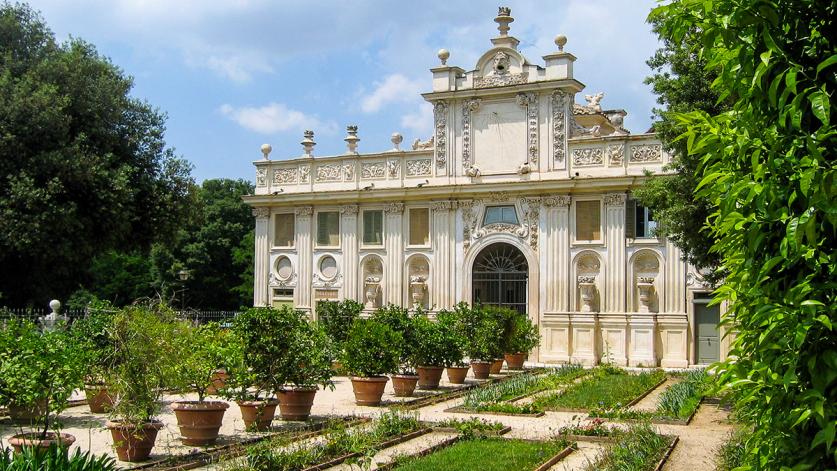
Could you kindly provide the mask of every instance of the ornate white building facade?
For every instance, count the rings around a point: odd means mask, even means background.
[[[661,174],[669,158],[654,134],[631,134],[621,125],[626,111],[602,109],[602,94],[586,95],[587,105],[575,105],[575,97],[585,86],[573,77],[574,55],[564,51],[566,37],[556,37],[557,51],[543,56],[544,66],[531,63],[517,51],[518,40],[509,35],[510,11],[502,7],[496,19],[500,33],[470,72],[447,64],[449,52],[439,51],[440,64],[432,69],[432,91],[422,96],[433,105],[435,131],[427,141],[416,140],[409,149],[400,149],[401,136],[394,133],[392,150],[359,155],[357,127],[349,126],[345,155],[313,157],[313,132],[305,131],[302,157],[270,161],[270,146],[262,146],[263,159],[256,161],[256,194],[246,198],[256,218],[254,305],[290,304],[313,313],[318,300],[351,298],[363,302],[369,310],[388,303],[439,310],[463,301],[499,304],[525,311],[540,328],[543,343],[529,358],[546,363],[575,361],[591,365],[603,361],[629,365],[683,367],[724,357],[728,342],[717,332],[718,308],[706,307],[710,290],[695,271],[682,261],[679,248],[653,235],[654,217],[631,198],[631,191],[646,180],[645,171]]]

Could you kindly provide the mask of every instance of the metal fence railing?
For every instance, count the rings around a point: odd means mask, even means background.
[[[210,322],[216,322],[226,327],[230,326],[235,317],[240,311],[211,310],[179,310],[175,312],[177,318],[191,322],[197,325],[204,324]],[[0,307],[0,322],[11,319],[25,319],[37,323],[51,313],[51,309],[45,308],[18,308]],[[68,323],[72,324],[75,320],[83,318],[88,315],[89,309],[68,309],[62,308],[59,315],[68,317]]]

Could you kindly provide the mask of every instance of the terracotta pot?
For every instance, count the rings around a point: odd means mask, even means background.
[[[417,371],[419,376],[418,385],[418,389],[438,389],[444,367],[428,366],[418,366]]]
[[[351,380],[357,405],[366,406],[377,406],[380,404],[387,382],[389,378],[385,376],[375,376],[371,377],[351,377]]]
[[[419,375],[393,375],[392,377],[394,391],[396,397],[411,397],[415,391],[417,383],[419,380]]]
[[[229,407],[228,403],[220,401],[180,401],[172,404],[172,409],[175,413],[182,437],[181,440],[184,445],[195,446],[205,446],[214,443],[218,437],[225,412]]]
[[[114,398],[109,393],[105,385],[85,385],[85,392],[86,398],[90,411],[93,413],[107,413],[112,409],[114,402]]]
[[[449,367],[446,369],[448,378],[448,381],[452,384],[465,384],[465,379],[470,368],[469,366],[463,366],[461,367]]]
[[[229,374],[223,369],[218,369],[213,373],[211,377],[212,383],[207,389],[206,394],[211,395],[215,395],[226,386],[226,382],[229,378]]]
[[[8,405],[8,414],[14,424],[23,425],[28,425],[36,423],[46,415],[47,407],[47,403],[46,399],[42,399],[31,405]]]
[[[522,370],[527,354],[525,353],[506,353],[504,355],[505,361],[509,370]]]
[[[279,404],[279,401],[275,399],[271,399],[264,401],[238,401],[237,404],[239,405],[244,423],[247,430],[260,431],[265,431],[269,429],[274,418],[276,408]]]
[[[496,359],[491,362],[490,370],[490,374],[494,374],[495,375],[500,373],[502,368],[503,363],[504,359]]]
[[[60,433],[48,432],[43,440],[39,431],[33,433],[25,433],[12,436],[8,441],[13,448],[15,453],[21,453],[24,447],[29,448],[35,448],[45,450],[54,444],[66,450],[77,440],[74,436],[66,433]]]
[[[488,379],[490,371],[490,368],[492,363],[488,361],[471,361],[471,367],[474,373],[474,377],[481,380]]]
[[[147,460],[154,446],[158,431],[163,428],[163,423],[158,421],[153,421],[138,425],[131,425],[110,421],[105,424],[109,429],[111,433],[115,449],[119,460],[129,462],[137,462]]]
[[[295,388],[282,390],[278,391],[279,406],[282,419],[288,421],[306,421],[309,417],[317,389],[318,388]]]

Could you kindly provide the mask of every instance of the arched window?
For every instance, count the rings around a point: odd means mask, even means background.
[[[472,279],[472,299],[474,303],[509,307],[523,313],[527,312],[528,278],[528,265],[524,255],[519,249],[508,243],[495,243],[485,248],[479,253],[474,261]]]

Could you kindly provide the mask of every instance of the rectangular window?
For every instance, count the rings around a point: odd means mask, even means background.
[[[326,212],[317,212],[317,246],[330,246],[334,247],[339,246],[339,213],[335,211],[330,211]]]
[[[578,201],[576,204],[576,240],[581,241],[596,241],[601,240],[600,205],[600,201]]]
[[[383,212],[380,210],[365,210],[363,213],[363,237],[362,241],[364,245],[383,245]]]
[[[283,305],[287,305],[293,307],[293,299],[294,289],[281,288],[279,289],[273,289],[272,302],[272,307],[279,307]]]
[[[274,240],[274,247],[291,247],[294,245],[295,225],[295,215],[292,213],[284,213],[275,215]]]
[[[499,223],[504,223],[508,224],[519,225],[518,219],[516,215],[516,211],[513,205],[507,206],[491,206],[486,208],[483,224],[484,225]]]
[[[657,224],[653,217],[653,213],[649,208],[636,204],[635,221],[636,238],[650,238],[656,236],[656,232]]]
[[[429,208],[411,208],[409,211],[409,245],[420,246],[426,246],[430,245],[429,234]]]

